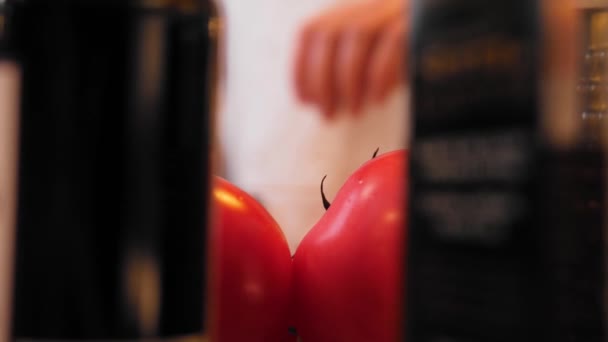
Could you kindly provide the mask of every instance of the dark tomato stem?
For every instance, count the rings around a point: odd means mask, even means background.
[[[376,158],[378,154],[379,150],[379,147],[378,147],[373,154],[372,159]]]
[[[331,204],[327,199],[324,192],[323,188],[324,186],[324,182],[327,176],[326,174],[321,181],[320,189],[323,203],[323,208],[324,206],[325,210],[328,210]]]

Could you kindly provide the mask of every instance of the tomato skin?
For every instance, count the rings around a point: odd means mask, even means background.
[[[352,174],[338,192],[330,207],[320,220],[303,239],[294,255],[294,293],[297,310],[296,327],[303,341],[324,342],[391,342],[400,341],[401,310],[403,286],[403,263],[405,252],[405,182],[407,178],[405,164],[408,154],[407,150],[398,150],[381,155],[367,162]]]
[[[212,302],[210,314],[212,322],[210,326],[211,340],[215,342],[240,342],[245,341],[256,342],[283,341],[288,335],[288,314],[291,301],[292,263],[290,251],[285,236],[276,222],[262,205],[251,196],[231,183],[219,177],[215,177],[212,195],[215,217],[211,237],[211,298]]]

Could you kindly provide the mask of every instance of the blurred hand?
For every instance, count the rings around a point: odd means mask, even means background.
[[[406,18],[407,0],[365,0],[359,3],[338,6],[313,18],[305,25],[300,33],[295,60],[295,89],[300,100],[318,106],[326,117],[332,117],[337,109],[343,108],[357,114],[365,102],[380,102],[402,81],[406,55]]]

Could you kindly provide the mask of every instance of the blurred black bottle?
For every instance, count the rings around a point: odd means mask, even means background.
[[[12,335],[15,340],[136,340],[148,338],[204,341],[206,308],[208,194],[210,190],[210,153],[215,62],[216,12],[210,0],[6,0],[7,50],[21,71],[17,221],[12,312]]]
[[[600,126],[577,110],[576,85],[579,67],[575,54],[580,51],[575,9],[571,1],[553,0],[504,0],[488,2],[473,0],[420,0],[413,3],[412,71],[414,139],[412,143],[409,252],[408,256],[406,334],[407,342],[605,341],[606,238],[604,232],[605,150]]]

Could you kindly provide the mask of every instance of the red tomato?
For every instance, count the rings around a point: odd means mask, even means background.
[[[288,336],[288,317],[291,301],[292,260],[286,239],[281,229],[265,208],[252,197],[234,185],[216,176],[212,196],[216,214],[212,232],[211,245],[212,276],[211,281],[211,340],[215,342],[257,342],[284,341]]]
[[[324,215],[302,240],[295,254],[293,263],[295,302],[297,308],[296,328],[303,341],[322,342],[394,342],[400,340],[400,328],[402,296],[402,283],[405,229],[404,207],[407,151],[401,150],[381,155],[367,162],[349,177]]]

